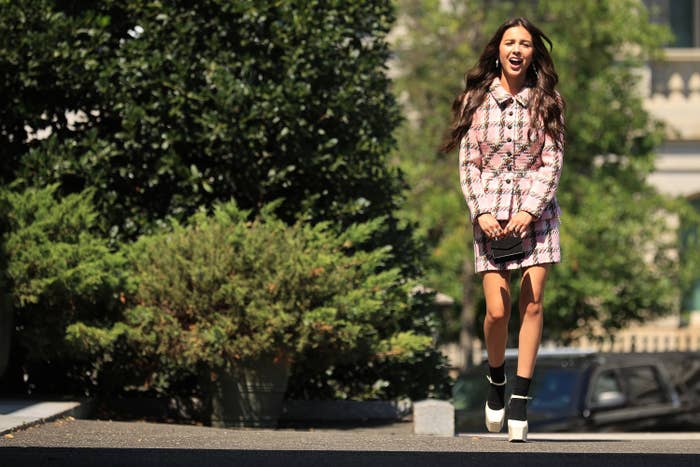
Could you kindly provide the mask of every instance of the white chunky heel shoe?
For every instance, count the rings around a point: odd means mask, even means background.
[[[501,409],[496,410],[489,408],[487,401],[485,407],[485,421],[486,427],[489,432],[496,433],[501,431],[504,423],[505,417],[505,407]],[[490,377],[491,376],[487,376],[489,383],[495,386],[505,386],[506,380],[501,383],[494,383]]]
[[[526,442],[528,433],[528,424],[527,420],[520,420],[508,419],[508,442]],[[532,398],[518,395],[512,395],[511,399],[515,398],[518,399],[524,399],[528,400]]]
[[[513,420],[509,419],[508,422],[508,438],[509,442],[527,442],[528,426],[528,421]]]

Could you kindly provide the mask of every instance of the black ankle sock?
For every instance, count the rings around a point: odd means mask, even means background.
[[[511,398],[509,404],[509,413],[508,418],[514,420],[520,420],[522,421],[527,420],[527,399],[515,398]],[[512,395],[528,396],[531,379],[517,376],[513,386]]]
[[[505,392],[505,385],[497,386],[493,384],[489,384],[488,403],[489,408],[493,410],[499,410],[504,408],[505,404],[504,400]],[[495,383],[500,383],[505,381],[505,362],[499,367],[493,367],[489,366],[489,372],[491,380]]]

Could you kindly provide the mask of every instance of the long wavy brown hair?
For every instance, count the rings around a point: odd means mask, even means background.
[[[470,127],[474,113],[483,102],[494,78],[501,76],[501,70],[497,63],[501,39],[507,29],[517,26],[522,26],[531,34],[534,48],[533,53],[533,60],[527,71],[526,86],[532,87],[529,103],[530,119],[534,127],[537,125],[559,145],[563,144],[561,136],[565,130],[562,116],[564,108],[564,101],[555,90],[558,79],[550,53],[552,42],[542,31],[524,17],[517,17],[506,21],[499,27],[484,49],[476,65],[465,74],[465,88],[455,99],[452,106],[453,120],[446,132],[444,140],[440,148],[441,152],[449,152],[456,148]],[[545,41],[549,47],[545,46]]]

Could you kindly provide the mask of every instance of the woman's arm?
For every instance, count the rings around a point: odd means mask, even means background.
[[[471,222],[474,223],[481,214],[489,213],[492,207],[488,202],[484,192],[481,177],[481,172],[482,154],[476,136],[476,131],[472,125],[460,142],[459,151],[459,169],[461,189],[470,211]]]
[[[525,211],[535,218],[539,218],[556,193],[561,175],[563,160],[564,137],[563,132],[559,135],[558,145],[555,140],[546,134],[541,154],[542,165],[538,168],[530,187],[528,194],[520,208],[523,211]]]

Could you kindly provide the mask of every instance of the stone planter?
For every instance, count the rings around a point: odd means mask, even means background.
[[[217,427],[275,427],[282,412],[282,406],[289,375],[289,366],[287,362],[274,362],[270,359],[261,359],[244,365],[240,365],[229,371],[212,372],[207,384],[211,405],[211,425]]]
[[[9,361],[10,345],[13,332],[13,311],[11,303],[11,298],[9,294],[2,294],[0,297],[0,377],[2,377],[7,367]]]
[[[284,426],[290,426],[314,424],[320,425],[345,424],[355,424],[368,423],[372,424],[393,423],[400,421],[412,413],[413,407],[411,399],[401,399],[399,400],[370,400],[366,401],[346,400],[285,400],[283,404],[283,413],[279,423]]]

